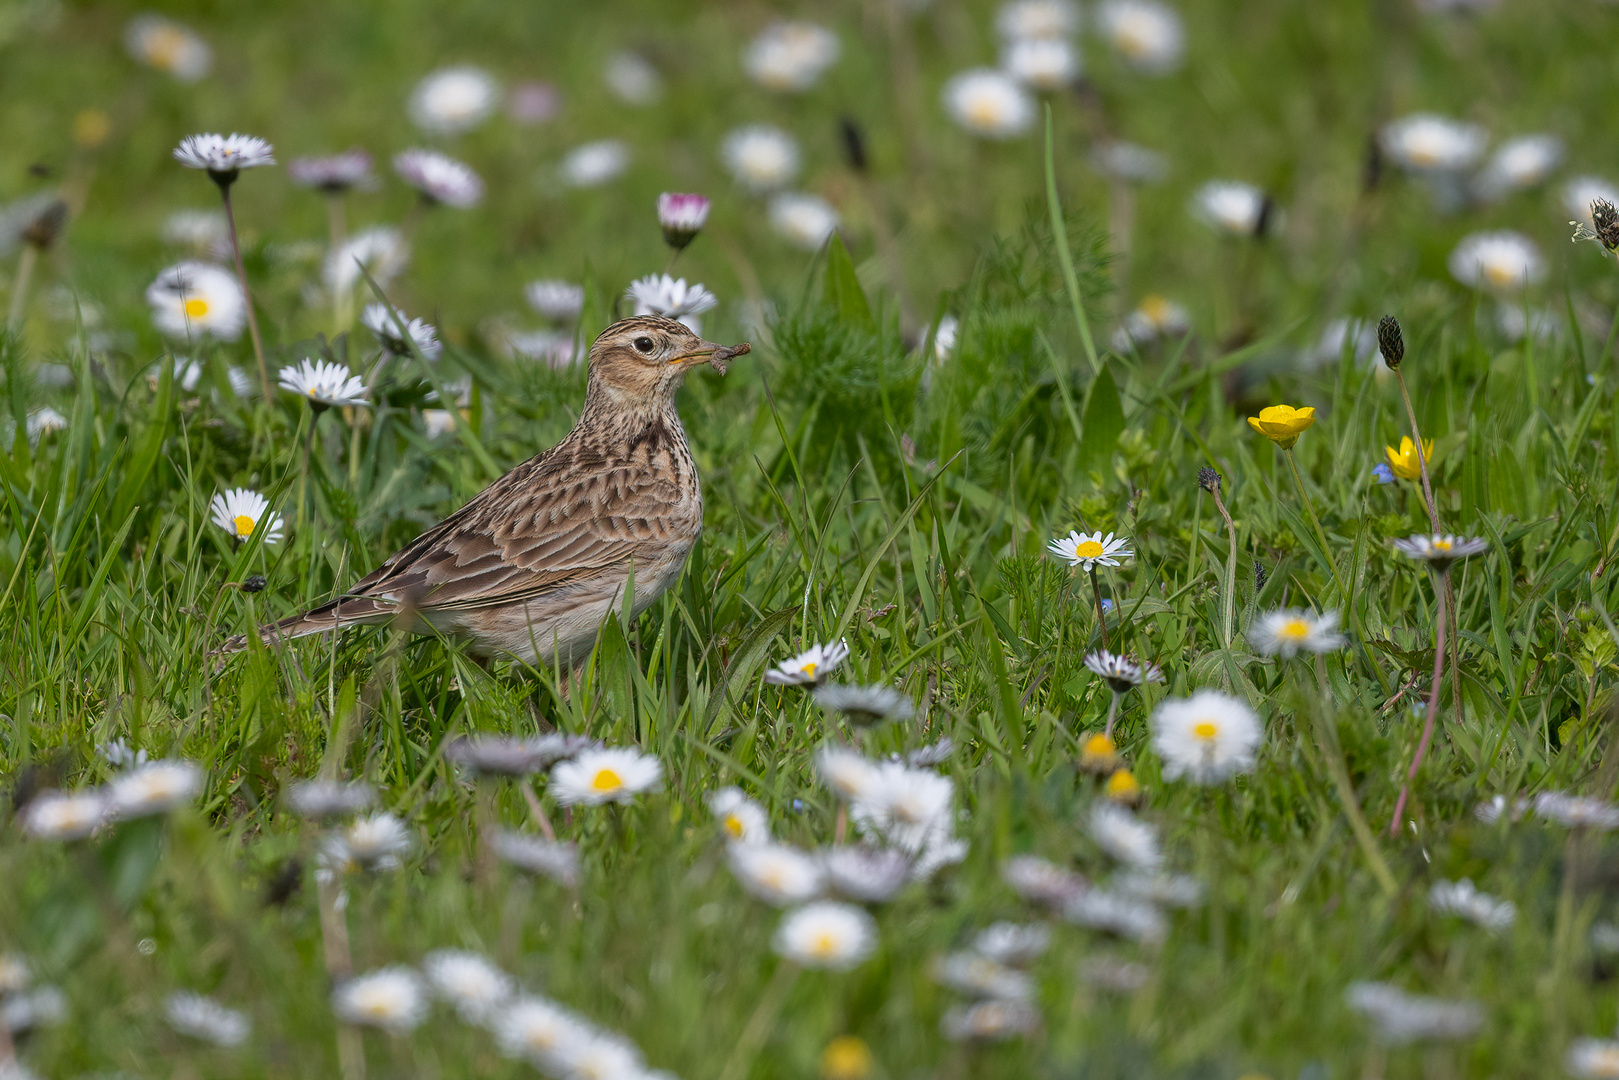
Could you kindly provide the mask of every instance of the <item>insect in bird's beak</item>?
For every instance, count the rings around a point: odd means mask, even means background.
[[[706,361],[720,374],[725,374],[730,359],[751,352],[751,346],[747,341],[734,346],[725,346],[703,341],[694,349],[670,358],[669,363],[689,362],[695,365]]]

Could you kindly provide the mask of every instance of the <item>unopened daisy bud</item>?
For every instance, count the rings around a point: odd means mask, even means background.
[[[1119,768],[1120,760],[1114,740],[1105,733],[1097,733],[1090,735],[1081,745],[1080,767],[1083,771],[1106,775]]]
[[[1142,789],[1139,782],[1128,768],[1118,770],[1111,775],[1103,787],[1104,796],[1114,802],[1128,806],[1134,806],[1140,802],[1142,797]]]
[[[1611,201],[1598,198],[1591,203],[1591,215],[1597,237],[1607,251],[1612,252],[1619,248],[1619,211]]]
[[[847,161],[853,170],[864,175],[868,170],[868,159],[863,131],[856,120],[849,116],[843,116],[838,123]]]
[[[1200,487],[1207,492],[1216,493],[1220,488],[1224,479],[1215,469],[1204,467],[1198,471],[1198,482]]]
[[[664,192],[658,198],[658,217],[666,244],[676,251],[682,250],[692,242],[705,225],[712,204],[709,199],[699,194]]]
[[[250,575],[242,581],[241,586],[242,591],[255,594],[264,590],[267,584],[267,578],[263,575]]]
[[[48,249],[60,234],[67,220],[69,208],[63,200],[56,198],[46,202],[43,206],[26,224],[21,233],[22,240],[34,248],[41,250]]]

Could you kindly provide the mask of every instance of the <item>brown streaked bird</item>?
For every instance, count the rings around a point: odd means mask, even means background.
[[[640,613],[675,582],[702,528],[702,502],[698,479],[674,399],[687,371],[706,362],[723,374],[729,359],[752,351],[748,343],[724,347],[701,339],[677,321],[649,314],[608,326],[591,347],[586,403],[577,424],[559,444],[513,469],[330,602],[260,630],[266,644],[356,625],[399,621],[409,630],[469,638],[470,652],[479,657],[509,656],[533,664],[556,663],[566,671],[586,659],[605,617],[621,603],[633,569],[633,612]],[[236,636],[218,652],[239,652],[247,640]]]

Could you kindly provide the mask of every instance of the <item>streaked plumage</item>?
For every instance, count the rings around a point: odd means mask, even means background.
[[[687,369],[706,362],[723,373],[728,359],[750,351],[747,344],[727,348],[704,341],[677,322],[658,316],[638,316],[609,326],[591,348],[586,406],[573,430],[556,446],[508,472],[444,521],[419,537],[333,601],[263,629],[266,643],[354,625],[404,620],[407,629],[467,637],[476,656],[510,655],[526,662],[574,666],[589,652],[604,617],[620,604],[633,566],[633,611],[642,611],[675,581],[702,528],[702,505],[698,479],[673,399]],[[223,645],[222,653],[245,647],[240,636]]]

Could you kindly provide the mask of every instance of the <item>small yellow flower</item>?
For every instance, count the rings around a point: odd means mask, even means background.
[[[1140,783],[1129,769],[1120,769],[1110,776],[1103,789],[1105,796],[1113,801],[1129,805],[1133,805],[1140,800],[1142,792]]]
[[[833,1038],[828,1042],[821,1056],[821,1075],[824,1080],[865,1080],[872,1073],[873,1059],[870,1049],[863,1040],[856,1036],[844,1035]]]
[[[1248,421],[1252,428],[1269,439],[1282,449],[1291,449],[1301,433],[1314,424],[1314,407],[1296,409],[1287,405],[1276,405],[1263,408],[1258,417],[1250,417]]]
[[[1115,742],[1104,733],[1095,733],[1086,738],[1081,747],[1081,768],[1088,772],[1106,774],[1118,767],[1119,759]]]
[[[1398,451],[1393,446],[1386,446],[1387,459],[1390,469],[1397,477],[1409,481],[1419,481],[1421,477],[1421,465],[1412,438],[1402,437]],[[1422,443],[1422,459],[1431,463],[1433,459],[1433,441],[1425,438]]]

